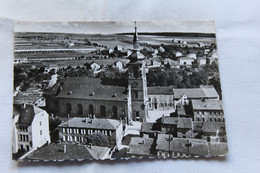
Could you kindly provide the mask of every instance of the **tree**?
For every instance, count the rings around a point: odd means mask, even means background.
[[[103,134],[99,132],[95,133],[92,133],[94,134],[87,136],[87,144],[91,144],[95,146],[107,146],[109,145],[109,141],[108,137]]]

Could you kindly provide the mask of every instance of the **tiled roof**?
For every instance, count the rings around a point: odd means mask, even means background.
[[[95,118],[93,119],[87,118],[81,118],[75,117],[59,125],[59,127],[70,127],[79,128],[96,129],[114,130],[116,130],[121,124],[122,123],[118,120],[106,119]]]
[[[192,129],[193,127],[192,118],[180,118],[177,125],[177,128],[181,128]]]
[[[94,146],[90,146],[71,144],[60,144],[52,143],[52,144],[45,146],[42,147],[37,150],[34,151],[27,156],[26,155],[26,159],[31,160],[59,160],[57,161],[66,160],[87,159],[101,159],[104,155],[109,149],[110,148],[104,147]],[[64,152],[64,145],[66,148],[66,152]]]
[[[211,156],[222,156],[228,154],[228,144],[224,142],[210,142],[208,143],[209,147],[209,151]]]
[[[177,112],[178,116],[186,116],[187,115],[185,110],[183,106],[181,107],[177,107]]]
[[[156,145],[156,150],[163,151],[167,151],[181,153],[196,155],[208,156],[209,154],[209,149],[207,141],[198,139],[179,138],[174,138],[170,136],[172,135],[163,134],[159,134],[156,142],[157,146]]]
[[[143,54],[136,50],[134,50],[130,56],[127,58],[130,59],[132,61],[133,59],[133,61],[137,60],[141,60],[145,59],[145,56]]]
[[[209,98],[218,98],[219,96],[214,87],[205,87],[201,88],[189,88],[173,89],[174,94],[174,98],[179,99],[184,95],[186,95],[188,99],[192,99]]]
[[[153,133],[155,132],[158,133],[160,132],[160,128],[159,124],[155,123],[148,123],[144,122],[141,124],[141,128],[140,132]]]
[[[173,125],[177,125],[179,118],[178,117],[174,117],[164,116],[161,118],[161,124],[168,124]]]
[[[127,97],[126,93],[126,89],[127,88],[118,86],[104,85],[102,84],[100,79],[98,78],[78,77],[80,78],[75,77],[77,78],[68,78],[65,80],[61,90],[58,96],[60,98],[73,98],[99,100],[123,101],[126,101],[126,97]]]
[[[173,87],[171,86],[158,86],[154,87],[147,87],[148,93],[148,95],[160,95],[164,94],[169,95],[173,95]]]
[[[33,120],[35,115],[43,111],[45,111],[35,106],[31,105],[25,105],[25,107],[24,107],[21,105],[14,105],[15,108],[20,114],[18,122],[19,124],[28,125],[28,126],[31,125],[31,124]]]
[[[194,131],[201,131],[211,133],[216,133],[218,131],[220,133],[226,133],[225,127],[225,123],[223,122],[193,122],[193,125]]]
[[[180,60],[189,60],[194,61],[194,58],[186,57],[181,57]]]
[[[193,109],[196,110],[223,110],[222,104],[222,100],[191,100]]]
[[[128,154],[140,155],[144,155],[147,156],[151,155],[151,149],[154,139],[150,138],[144,138],[136,137],[132,137],[129,145],[130,149],[130,151],[128,151]]]

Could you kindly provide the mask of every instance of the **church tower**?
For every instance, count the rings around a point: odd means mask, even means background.
[[[139,48],[137,29],[136,24],[135,25],[135,31],[133,39],[133,49],[132,54],[127,58],[131,61],[127,64],[128,68],[128,74],[129,72],[128,82],[128,92],[129,90],[128,99],[128,107],[129,111],[128,114],[128,118],[131,122],[131,120],[135,121],[146,122],[146,119],[148,115],[148,106],[147,87],[146,70],[144,61],[145,57],[144,55],[140,53]]]

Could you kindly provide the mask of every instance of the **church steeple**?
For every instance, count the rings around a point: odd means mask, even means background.
[[[138,36],[136,23],[135,21],[135,31],[133,39],[133,46],[134,50],[135,50],[139,49]]]

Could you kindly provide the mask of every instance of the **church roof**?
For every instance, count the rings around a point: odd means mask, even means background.
[[[74,78],[68,78],[65,80],[61,90],[58,96],[56,97],[63,98],[71,98],[99,100],[122,101],[125,101],[127,96],[126,89],[127,88],[119,86],[103,85],[101,79],[97,78],[80,77],[76,77]]]
[[[135,50],[134,49],[131,55],[129,55],[128,59],[131,61],[136,61],[145,59],[145,56],[141,53],[139,52],[141,51]]]

